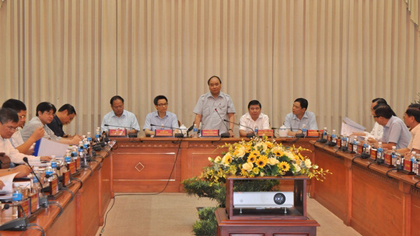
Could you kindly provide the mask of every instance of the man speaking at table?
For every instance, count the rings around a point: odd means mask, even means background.
[[[210,92],[205,94],[201,95],[193,111],[196,114],[194,123],[198,128],[201,121],[202,123],[202,130],[219,130],[219,134],[224,134],[228,133],[229,137],[234,137],[233,127],[235,120],[234,113],[235,115],[235,108],[233,102],[231,98],[228,94],[221,92],[221,79],[217,76],[213,76],[208,79],[208,84]]]
[[[110,128],[111,129],[126,128],[129,133],[133,133],[138,134],[136,133],[140,131],[140,127],[137,120],[136,116],[132,113],[124,109],[124,100],[121,96],[117,95],[111,98],[110,103],[112,111],[106,114],[103,119],[101,126],[102,131],[108,132]]]
[[[291,129],[288,133],[288,135],[293,136],[301,132],[303,125],[305,125],[307,130],[317,130],[318,128],[315,115],[314,113],[307,111],[308,105],[308,101],[304,98],[298,98],[294,101],[292,109],[292,113],[287,114],[285,119],[284,126]]]

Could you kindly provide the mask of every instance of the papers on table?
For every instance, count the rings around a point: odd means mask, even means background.
[[[13,198],[12,197],[13,189],[13,180],[17,173],[13,173],[15,174],[12,174],[0,177],[0,180],[6,185],[0,191],[0,200],[9,199]]]
[[[43,139],[38,140],[35,145],[34,156],[49,156],[54,155],[57,157],[63,157],[65,154],[68,147],[68,145],[53,141],[45,138],[41,138]]]
[[[351,120],[350,118],[346,117],[345,117],[342,123],[341,131],[341,135],[349,136],[355,132],[365,132],[363,131],[367,129],[365,127]]]

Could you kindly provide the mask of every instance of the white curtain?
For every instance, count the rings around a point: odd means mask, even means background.
[[[142,127],[146,114],[154,110],[153,98],[161,93],[169,98],[169,110],[177,114],[180,121],[189,126],[195,117],[192,111],[199,96],[208,91],[207,79],[214,74],[222,78],[222,90],[232,96],[237,111],[236,120],[247,111],[247,103],[256,98],[262,103],[262,111],[268,115],[272,126],[279,127],[291,110],[294,99],[305,96],[309,102],[308,110],[316,112],[319,128],[340,129],[342,118],[347,116],[371,130],[373,122],[370,112],[370,101],[376,97],[385,97],[400,117],[409,103],[417,99],[416,95],[420,90],[420,35],[410,18],[405,0],[218,0],[6,0],[0,10],[0,58],[1,102],[9,98],[17,98],[25,101],[30,116],[34,115],[38,102],[49,101],[59,107],[65,103],[75,105],[78,116],[65,130],[69,133],[87,133],[99,125],[104,114],[110,110],[109,98],[118,93],[125,99],[125,108],[135,113]]]

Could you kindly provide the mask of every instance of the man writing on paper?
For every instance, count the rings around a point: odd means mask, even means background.
[[[22,137],[25,141],[31,136],[36,129],[43,127],[45,132],[43,137],[55,141],[65,144],[76,145],[82,140],[80,136],[77,135],[71,138],[62,138],[55,135],[54,132],[46,125],[52,122],[56,109],[54,105],[48,102],[41,102],[36,109],[36,117],[33,117],[24,127],[22,131]]]
[[[108,132],[110,129],[114,129],[123,128],[127,129],[129,133],[136,133],[140,131],[140,127],[136,118],[134,114],[124,109],[124,99],[120,96],[116,95],[111,98],[110,102],[112,111],[106,114],[103,119],[101,126],[102,131]]]
[[[22,101],[14,99],[9,99],[3,103],[2,108],[8,108],[12,109],[17,112],[19,119],[18,128],[9,140],[13,147],[17,149],[19,152],[32,155],[33,151],[32,145],[38,140],[44,136],[44,131],[43,127],[37,128],[28,139],[24,142],[21,134],[21,130],[25,124],[26,120],[27,111],[26,106]]]
[[[219,130],[219,134],[226,133],[228,132],[230,137],[234,137],[233,129],[233,125],[235,121],[235,108],[233,102],[231,98],[228,94],[221,92],[222,82],[220,78],[216,76],[213,76],[208,79],[209,92],[200,96],[195,107],[193,111],[196,114],[195,117],[194,123],[198,128],[201,121],[202,123],[202,130]],[[225,122],[224,119],[227,119],[231,122]]]
[[[297,134],[302,132],[301,130],[303,125],[306,125],[306,129],[309,130],[318,130],[315,114],[311,112],[307,111],[308,105],[308,101],[304,98],[298,98],[294,101],[292,109],[292,113],[287,114],[285,119],[284,126],[291,129],[288,133],[289,136],[293,136]]]
[[[270,129],[269,121],[269,117],[261,112],[261,103],[257,100],[251,100],[248,105],[248,113],[244,114],[240,119],[240,127],[239,129],[240,137],[244,137],[248,135],[253,135],[255,129],[264,129],[262,130]]]
[[[408,146],[411,136],[409,131],[403,121],[398,117],[393,115],[393,111],[389,105],[380,104],[374,107],[374,116],[373,116],[375,120],[378,124],[383,126],[384,130],[383,131],[383,135],[380,141],[382,141],[382,147],[391,150],[393,145],[398,149],[406,148]],[[378,146],[378,141],[373,138],[369,138],[368,142],[372,143],[373,146],[377,148]]]
[[[376,122],[375,122],[371,132],[370,133],[366,132],[355,132],[351,135],[362,136],[366,136],[369,138],[376,138],[374,139],[379,140],[382,138],[383,134],[383,126],[380,125]],[[376,98],[372,100],[371,106],[370,110],[371,109],[372,116],[374,116],[374,107],[381,104],[386,105],[388,105],[386,100],[383,98]],[[393,116],[397,116],[396,115],[392,110]]]
[[[47,124],[48,127],[53,131],[56,136],[61,137],[69,137],[63,130],[63,125],[65,125],[69,124],[73,120],[76,115],[76,111],[74,107],[72,105],[68,104],[64,104],[64,105],[60,107],[60,108],[55,115],[51,123]]]
[[[154,135],[156,129],[171,129],[167,127],[169,127],[176,132],[179,128],[177,116],[173,113],[167,111],[168,107],[168,100],[164,95],[159,95],[154,98],[154,103],[156,111],[149,113],[146,117],[145,123],[143,129],[146,135]]]
[[[52,157],[45,156],[39,157],[28,155],[22,154],[16,149],[12,146],[9,140],[12,136],[18,127],[19,118],[17,114],[14,110],[6,108],[2,108],[0,111],[0,152],[5,154],[0,158],[2,161],[2,168],[7,167],[5,166],[7,159],[11,160],[9,162],[17,163],[21,164],[24,163],[23,158],[26,157],[28,158],[29,162],[50,161]]]

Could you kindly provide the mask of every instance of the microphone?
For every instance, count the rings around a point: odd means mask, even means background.
[[[299,139],[300,138],[304,138],[304,134],[302,133],[296,133],[295,136],[295,138]],[[293,132],[293,128],[291,123],[290,126],[290,131]]]
[[[0,226],[0,230],[9,231],[25,231],[27,228],[29,224],[29,218],[25,216],[25,213],[22,206],[21,205],[17,205],[18,209],[21,211],[23,216],[19,218],[14,219],[5,223],[1,225]],[[10,206],[9,204],[5,204],[4,207],[6,210],[10,208]]]
[[[28,165],[31,170],[31,172],[35,177],[38,181],[41,187],[41,193],[43,188],[44,190],[44,188],[41,181],[40,181],[38,177],[31,166],[30,165],[27,157],[23,157],[23,161]],[[43,207],[43,208],[47,208],[48,206],[48,201],[47,197],[43,196],[39,196],[39,205]]]
[[[237,123],[227,120],[228,119],[223,119],[223,121],[234,124],[235,125],[244,127],[249,129],[254,132],[252,133],[247,133],[246,136],[247,138],[251,138],[257,135],[252,128],[251,128],[247,126],[239,124],[241,123]]]
[[[218,115],[222,121],[228,131],[229,131],[229,127],[225,124],[227,123],[224,123],[225,119],[224,120],[218,111],[216,107],[215,110]],[[229,138],[230,136],[229,132],[225,133],[227,132],[221,134],[221,138]]]
[[[150,124],[150,126],[161,127],[168,128],[172,130],[173,130],[173,127],[166,126],[162,125]],[[182,133],[175,133],[175,137],[181,138],[184,137]]]
[[[193,131],[194,125],[194,124],[192,124],[187,130],[187,137],[189,137],[189,133],[192,129]]]
[[[117,125],[104,124],[104,126],[109,127],[116,127],[121,128],[130,129],[130,130],[134,128],[130,127],[129,127]],[[128,137],[135,138],[137,137],[137,132],[134,133],[128,132]]]

